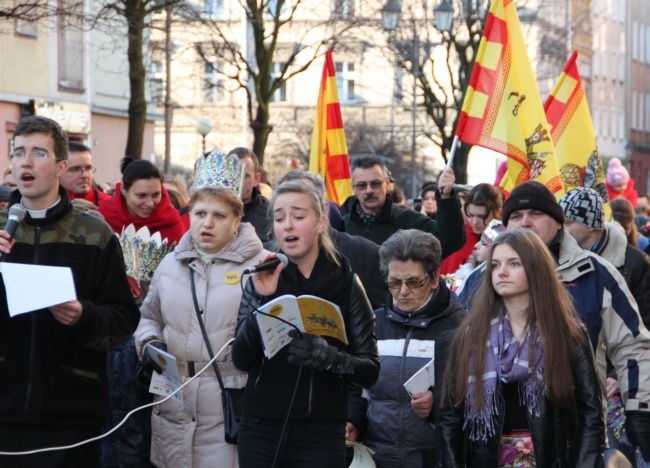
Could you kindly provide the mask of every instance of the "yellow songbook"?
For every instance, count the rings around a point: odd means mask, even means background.
[[[343,318],[339,307],[335,304],[318,297],[306,295],[298,297],[291,295],[283,295],[267,303],[259,310],[264,313],[255,312],[256,318],[266,357],[270,358],[291,341],[288,333],[294,326],[304,333],[330,337],[334,338],[347,345],[348,341]]]

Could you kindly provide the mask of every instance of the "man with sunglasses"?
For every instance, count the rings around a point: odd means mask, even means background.
[[[61,177],[60,181],[62,186],[67,190],[70,200],[81,198],[90,202],[97,206],[105,199],[111,196],[94,187],[93,180],[93,175],[96,169],[93,164],[90,148],[80,143],[69,141],[69,151],[68,166],[66,171]]]
[[[350,234],[364,237],[380,245],[394,233],[401,229],[416,229],[433,234],[438,238],[442,246],[442,259],[463,247],[465,240],[464,224],[460,202],[453,188],[455,178],[452,169],[447,169],[440,175],[436,196],[438,207],[437,220],[433,220],[427,216],[415,211],[394,205],[391,196],[387,194],[388,176],[386,166],[378,159],[373,157],[357,158],[352,163],[352,184],[356,199],[350,207],[349,213],[345,215],[346,230]]]

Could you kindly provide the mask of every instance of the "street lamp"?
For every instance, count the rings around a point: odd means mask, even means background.
[[[195,128],[202,137],[202,155],[204,155],[206,151],[205,139],[212,129],[213,124],[212,120],[206,117],[201,117],[196,121]]]
[[[417,192],[417,177],[418,171],[416,157],[417,95],[417,81],[420,76],[420,42],[417,24],[417,18],[413,17],[410,19],[413,35],[411,40],[405,42],[410,42],[411,49],[410,58],[412,65],[411,70],[413,77],[412,126],[411,155],[411,192],[412,198],[416,198]],[[389,0],[381,10],[382,18],[382,25],[385,31],[392,33],[397,29],[402,14],[401,9],[402,5],[401,0]],[[450,30],[452,25],[454,12],[452,4],[448,0],[444,0],[434,8],[435,27],[442,32]]]

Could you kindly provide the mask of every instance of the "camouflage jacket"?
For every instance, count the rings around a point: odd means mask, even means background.
[[[0,299],[0,380],[6,384],[0,387],[0,421],[7,423],[80,426],[100,426],[107,412],[106,350],[129,337],[136,328],[139,318],[139,310],[132,299],[118,240],[108,225],[99,219],[73,208],[65,191],[60,187],[61,202],[48,210],[45,219],[32,219],[28,213],[18,227],[11,252],[5,258],[5,262],[67,267],[71,268],[77,296],[83,307],[81,318],[75,325],[66,326],[57,321],[48,308],[10,318],[6,301]],[[5,226],[8,212],[3,210],[0,214],[0,229]],[[20,203],[20,194],[16,189],[11,196],[11,204]],[[44,285],[32,284],[33,294],[37,294]],[[6,297],[5,285],[0,281],[0,297]]]

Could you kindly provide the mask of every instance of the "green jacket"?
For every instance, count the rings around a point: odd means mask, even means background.
[[[465,242],[464,220],[462,215],[460,202],[455,192],[452,192],[452,196],[444,200],[436,192],[436,199],[438,208],[437,219],[433,220],[427,216],[412,210],[393,205],[392,198],[388,196],[377,221],[370,225],[364,225],[359,216],[357,209],[360,201],[354,200],[350,208],[350,212],[344,216],[346,231],[350,234],[364,237],[380,245],[396,232],[401,229],[417,229],[433,234],[441,243],[443,259],[461,248]]]

